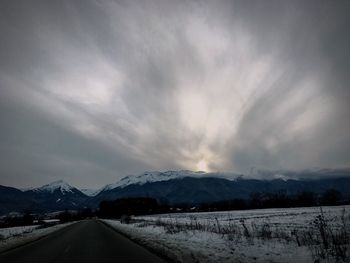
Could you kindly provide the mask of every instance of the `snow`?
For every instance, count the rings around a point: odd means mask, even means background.
[[[48,223],[58,223],[61,221],[58,219],[46,219],[44,220],[43,221],[43,222]]]
[[[218,217],[220,220],[220,224],[225,225],[231,223],[239,223],[242,219],[248,224],[254,223],[259,225],[268,221],[268,223],[274,226],[283,226],[283,228],[288,230],[296,228],[303,229],[307,227],[313,221],[316,216],[320,214],[320,207],[307,207],[303,208],[277,208],[265,209],[245,210],[210,212],[179,213],[144,216],[138,218],[150,221],[160,220],[167,222],[171,222],[175,220],[179,223],[189,223],[194,219],[202,223],[207,223],[214,224]],[[343,208],[350,210],[350,206],[326,206],[322,208],[326,217],[330,218],[336,215],[340,215]]]
[[[159,171],[145,172],[139,175],[130,175],[123,178],[117,182],[113,184],[109,184],[102,188],[99,192],[114,189],[118,187],[123,188],[129,185],[135,184],[142,185],[147,183],[151,183],[171,180],[178,179],[186,177],[205,177],[203,176],[210,177],[216,177],[223,178],[231,180],[234,180],[240,177],[235,174],[227,173],[208,173],[201,171],[196,172],[187,170],[182,170],[178,171],[169,171],[161,172]]]
[[[320,208],[316,207],[309,208],[273,209],[197,213],[187,213],[169,214],[135,217],[131,224],[122,224],[116,220],[102,220],[142,245],[146,246],[173,261],[180,262],[315,262],[311,249],[305,245],[298,246],[295,237],[291,234],[293,230],[304,231],[310,228],[310,224],[320,212]],[[237,228],[237,233],[243,233],[242,221],[252,233],[253,229],[261,229],[262,225],[269,224],[274,235],[272,238],[264,238],[252,234],[251,238],[240,234],[227,234],[223,231],[216,231],[226,227]],[[325,218],[335,225],[339,223],[343,208],[347,213],[347,220],[350,219],[349,214],[350,206],[343,207],[323,207]],[[175,225],[184,226],[177,229]],[[204,228],[196,227],[201,224]]]
[[[57,180],[59,181],[56,181],[38,188],[33,189],[33,191],[48,192],[52,193],[57,190],[60,190],[62,194],[69,193],[73,193],[73,189],[75,189],[75,188],[69,185],[69,184],[62,180]]]
[[[15,247],[34,241],[54,232],[58,230],[68,226],[75,222],[70,222],[72,223],[58,224],[46,228],[42,228],[38,225],[26,226],[6,228],[0,228],[0,253]]]
[[[164,228],[153,226],[138,227],[133,224],[127,225],[115,220],[105,220],[103,221],[130,237],[137,242],[156,251],[161,255],[165,256],[175,262],[298,262],[308,262],[304,259],[312,257],[305,248],[299,249],[296,244],[287,244],[276,241],[272,242],[263,242],[259,240],[255,240],[253,245],[246,240],[237,241],[231,244],[219,234],[209,232],[197,231],[190,231],[168,234]]]
[[[5,228],[0,228],[0,235],[1,239],[6,239],[10,237],[15,236],[21,235],[26,233],[30,233],[37,228],[38,228],[38,225],[32,225],[30,226],[24,226]]]
[[[186,176],[193,176],[193,172],[187,171],[168,171],[164,172],[154,171],[152,172],[145,172],[142,174],[135,176],[130,175],[123,178],[117,182],[113,184],[109,184],[104,187],[103,190],[110,190],[118,187],[123,188],[129,185],[136,184],[142,185],[148,183],[158,182],[162,181],[166,181],[174,179],[182,178]]]

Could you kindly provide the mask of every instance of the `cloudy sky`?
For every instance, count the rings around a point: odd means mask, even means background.
[[[60,178],[80,187],[99,187],[129,174],[138,174],[148,170],[182,169],[249,173],[254,166],[260,169],[302,169],[315,167],[341,168],[350,166],[350,34],[350,1],[81,1],[4,1],[0,4],[0,184],[20,187],[41,185]]]

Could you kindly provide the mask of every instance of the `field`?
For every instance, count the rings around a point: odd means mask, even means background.
[[[197,213],[187,213],[167,214],[136,217],[129,220],[123,220],[124,224],[114,220],[104,220],[109,224],[128,235],[133,239],[161,253],[172,260],[182,262],[209,262],[213,261],[228,262],[291,262],[349,262],[350,212],[350,206],[337,207],[323,207],[276,209],[270,209]]]

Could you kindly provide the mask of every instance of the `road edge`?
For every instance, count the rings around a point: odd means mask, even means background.
[[[140,246],[146,249],[152,253],[156,255],[167,262],[172,263],[180,263],[179,261],[175,261],[167,255],[166,251],[158,250],[144,243],[140,242],[140,240],[136,238],[121,231],[120,231],[109,224],[103,221],[103,219],[98,219],[99,223],[100,222],[112,230],[116,232],[126,238],[130,240]]]
[[[0,246],[0,255],[16,249],[27,245],[31,243],[35,242],[44,238],[52,234],[65,229],[81,221],[77,221],[72,223],[52,231],[52,232],[45,233],[42,235],[37,236],[35,237],[25,236],[25,235],[20,238],[17,243],[9,244],[8,246],[4,246],[2,249]]]

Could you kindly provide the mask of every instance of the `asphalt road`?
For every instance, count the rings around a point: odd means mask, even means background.
[[[32,262],[36,263],[41,262],[132,262],[150,262],[155,263],[164,261],[144,248],[140,246],[116,232],[112,229],[97,220],[85,220],[55,232],[39,240],[18,248],[11,250],[0,255],[0,263],[5,262],[13,263],[22,262]]]

